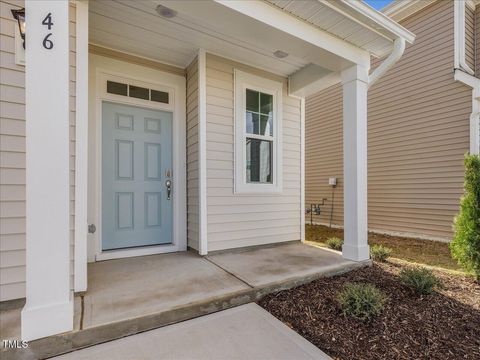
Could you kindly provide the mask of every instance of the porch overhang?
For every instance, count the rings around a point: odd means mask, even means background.
[[[341,81],[340,72],[357,64],[369,70],[371,56],[379,57],[387,55],[393,50],[393,42],[399,37],[413,43],[414,35],[387,17],[359,1],[341,0],[333,2],[320,0],[308,2],[293,0],[244,1],[230,0],[194,1],[159,1],[137,2],[119,0],[108,2],[91,2],[90,7],[90,42],[103,47],[109,47],[180,67],[185,69],[201,47],[207,52],[228,58],[287,77],[290,81],[289,94],[298,97],[305,97]],[[159,4],[175,11],[175,18],[164,18],[155,11]],[[279,59],[273,54],[279,50],[288,56]],[[156,44],[156,49],[151,46]]]

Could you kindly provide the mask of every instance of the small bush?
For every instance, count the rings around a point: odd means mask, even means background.
[[[454,228],[455,232],[454,237],[450,245],[451,254],[466,271],[473,274],[478,282],[480,279],[480,155],[465,155],[465,171],[464,194],[461,199],[460,204],[460,212],[456,217],[454,221]]]
[[[440,282],[430,269],[423,268],[414,268],[410,269],[405,269],[401,271],[400,276],[402,283],[414,289],[417,293],[424,294],[429,294],[433,292],[434,288],[440,286],[441,284]]]
[[[363,321],[368,320],[377,315],[383,310],[387,297],[378,289],[373,284],[357,283],[346,283],[338,298],[338,302],[344,315],[352,316],[356,319]]]
[[[385,262],[388,257],[390,257],[392,250],[389,248],[382,245],[372,245],[370,249],[370,255],[372,259],[372,260],[376,261]]]
[[[340,251],[342,250],[343,242],[343,240],[336,237],[332,237],[328,239],[327,239],[326,243],[329,248]]]

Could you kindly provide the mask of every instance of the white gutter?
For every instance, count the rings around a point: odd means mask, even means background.
[[[405,39],[400,37],[395,39],[393,49],[389,56],[369,75],[369,81],[368,86],[370,87],[372,85],[390,69],[400,59],[404,52],[405,48]]]

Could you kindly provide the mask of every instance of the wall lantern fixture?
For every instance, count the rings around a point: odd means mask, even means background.
[[[14,18],[17,20],[20,34],[23,42],[23,47],[25,50],[25,10],[23,7],[22,9],[16,10],[12,9],[11,11]]]

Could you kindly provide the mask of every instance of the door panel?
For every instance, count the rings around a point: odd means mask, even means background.
[[[167,196],[165,182],[170,179],[172,165],[172,113],[163,111],[150,110],[132,106],[103,102],[102,107],[102,249],[107,250],[172,243],[173,195]]]

